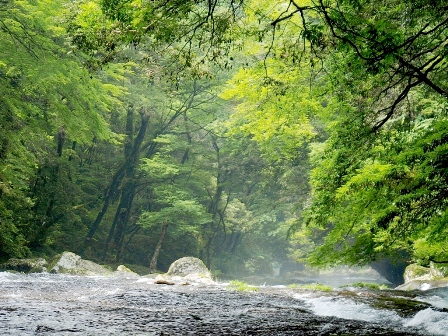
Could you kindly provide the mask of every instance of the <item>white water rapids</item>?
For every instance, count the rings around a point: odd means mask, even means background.
[[[424,293],[417,297],[418,300],[434,305],[435,308],[445,308],[445,311],[438,311],[431,308],[427,308],[420,311],[410,318],[405,318],[400,316],[394,311],[382,309],[377,309],[366,303],[361,303],[349,298],[330,296],[316,296],[315,294],[303,293],[294,295],[295,298],[305,301],[314,313],[321,316],[333,316],[341,318],[370,322],[378,322],[390,325],[400,325],[404,327],[412,327],[416,328],[425,334],[434,335],[448,336],[448,298],[447,300],[448,289],[435,290],[440,294],[435,294],[428,296]]]
[[[225,283],[214,286],[195,284],[187,286],[156,286],[150,278],[130,279],[119,277],[88,277],[48,274],[17,274],[0,272],[0,336],[80,335],[84,336],[115,335],[139,335],[143,336],[176,335],[340,335],[434,335],[448,336],[448,288],[431,289],[407,294],[395,291],[373,292],[353,288],[348,290],[339,289],[332,292],[316,292],[276,286],[260,287],[258,292],[244,293],[227,290]],[[398,309],[378,308],[377,302],[389,303],[390,298],[395,298],[420,302],[423,306],[403,315]]]

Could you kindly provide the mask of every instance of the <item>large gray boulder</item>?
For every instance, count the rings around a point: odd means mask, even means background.
[[[110,275],[113,273],[111,271],[104,267],[91,261],[82,259],[81,257],[71,252],[65,252],[56,259],[53,267],[50,269],[50,273],[80,275]]]
[[[180,276],[184,277],[190,275],[199,275],[205,278],[211,278],[211,274],[205,265],[200,259],[193,257],[184,257],[177,260],[171,264],[167,273],[165,273],[169,276]]]
[[[433,288],[444,287],[448,287],[448,269],[447,264],[436,264],[431,262],[429,268],[421,266],[414,264],[407,266],[404,273],[404,277],[405,283],[395,288],[395,289],[400,290],[427,290]]]
[[[404,277],[404,282],[406,283],[410,282],[414,280],[431,280],[430,269],[416,264],[410,264],[410,265],[406,267],[403,277]]]
[[[437,279],[444,278],[448,277],[448,263],[435,263],[431,261],[430,264],[430,273],[433,278]]]
[[[13,271],[26,273],[30,273],[47,272],[47,264],[48,264],[46,260],[42,258],[36,258],[22,259],[11,258],[7,262],[0,265],[0,271]]]
[[[200,259],[193,257],[184,257],[177,260],[171,264],[167,273],[163,274],[158,274],[154,279],[154,284],[166,284],[187,285],[191,284],[202,285],[215,285],[216,283],[212,280],[212,276],[210,272],[205,265]]]

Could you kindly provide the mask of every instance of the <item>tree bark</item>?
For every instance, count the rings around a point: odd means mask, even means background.
[[[157,263],[161,248],[163,242],[166,234],[169,223],[168,221],[165,221],[163,225],[162,226],[161,235],[160,233],[159,239],[154,252],[151,260],[149,269],[150,273],[154,273],[157,269]]]
[[[91,240],[98,229],[100,224],[110,205],[112,203],[123,193],[118,193],[118,191],[123,182],[124,178],[132,176],[135,170],[135,167],[138,162],[140,148],[149,123],[149,115],[142,113],[141,116],[141,124],[138,134],[133,143],[132,139],[133,125],[129,125],[133,122],[133,114],[134,112],[132,106],[128,109],[126,129],[127,137],[124,150],[124,161],[120,166],[114,175],[112,181],[105,194],[103,205],[95,220],[92,224],[85,240],[85,246]],[[120,211],[119,207],[116,211]]]

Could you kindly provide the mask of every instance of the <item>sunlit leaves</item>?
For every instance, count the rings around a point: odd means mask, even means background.
[[[280,61],[269,59],[266,68],[264,63],[258,63],[253,69],[242,69],[237,73],[221,96],[227,99],[234,99],[239,102],[229,124],[233,134],[242,133],[250,137],[259,144],[267,157],[273,160],[291,159],[297,156],[298,149],[307,141],[314,137],[315,132],[311,124],[310,119],[319,113],[323,108],[319,100],[314,97],[306,84],[306,71],[295,70],[287,72],[289,68]]]
[[[376,137],[376,141],[362,153],[358,153],[355,148],[345,145],[345,155],[341,156],[341,144],[350,139],[340,139],[335,143],[327,142],[327,148],[321,145],[320,151],[316,153],[312,175],[313,195],[313,205],[307,211],[306,216],[310,225],[309,229],[312,234],[315,225],[329,229],[324,235],[322,246],[317,247],[311,257],[312,261],[319,264],[337,260],[349,263],[367,262],[384,253],[392,253],[397,250],[405,250],[415,254],[417,259],[424,260],[421,255],[430,251],[422,242],[429,238],[437,244],[431,255],[439,257],[445,253],[437,241],[445,239],[446,231],[442,224],[447,205],[447,195],[448,175],[445,168],[448,153],[446,129],[446,116],[443,110],[436,112],[440,106],[436,99],[432,101],[422,100],[423,112],[417,119],[422,120],[412,124],[409,128],[384,130]],[[332,246],[337,246],[336,252],[326,257],[326,251]],[[430,109],[431,118],[425,118]],[[400,120],[395,121],[400,126]]]

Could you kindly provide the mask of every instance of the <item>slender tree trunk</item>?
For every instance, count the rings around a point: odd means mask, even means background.
[[[124,148],[124,161],[114,175],[111,183],[106,192],[103,205],[95,220],[92,224],[85,240],[84,249],[97,231],[104,216],[107,212],[111,203],[113,203],[119,196],[123,197],[123,190],[120,194],[118,191],[123,182],[126,177],[132,177],[139,157],[139,151],[147,129],[149,121],[149,115],[142,113],[141,116],[141,123],[139,131],[134,141],[132,140],[133,134],[133,119],[134,111],[132,105],[128,110],[127,117],[126,130],[127,136]],[[117,210],[118,213],[120,211],[120,207]],[[111,229],[115,229],[114,224]],[[109,244],[110,240],[105,244]]]
[[[161,247],[165,237],[169,223],[170,222],[166,221],[165,222],[162,226],[162,230],[157,244],[150,263],[150,270],[149,268],[150,273],[154,273],[157,269],[157,262],[160,252]]]
[[[131,214],[133,201],[135,196],[135,190],[136,188],[134,183],[130,183],[129,187],[124,190],[123,189],[122,200],[120,203],[120,213],[118,217],[118,221],[116,226],[116,230],[114,239],[116,246],[116,262],[120,262],[122,252],[122,248],[125,235],[129,222]]]
[[[127,188],[123,188],[127,191],[122,191],[120,202],[117,209],[112,226],[111,227],[104,247],[102,259],[104,261],[106,258],[110,243],[114,237],[116,249],[116,255],[115,257],[117,262],[119,261],[121,254],[121,250],[122,242],[124,238],[124,234],[130,217],[133,199],[135,195],[135,186],[136,185],[132,184],[128,187],[133,190],[128,191]]]
[[[110,185],[106,191],[103,205],[101,210],[98,214],[95,220],[92,224],[88,233],[86,237],[86,242],[90,241],[93,237],[99,227],[103,217],[107,211],[111,203],[116,199],[118,190],[125,173],[125,165],[123,164],[114,175],[114,176]]]
[[[209,193],[210,201],[207,208],[207,212],[212,215],[212,223],[204,227],[203,236],[206,243],[200,254],[206,266],[209,268],[211,267],[212,255],[212,251],[216,235],[217,235],[222,219],[222,215],[219,210],[219,204],[224,191],[223,184],[225,179],[221,173],[220,150],[216,137],[212,135],[212,144],[214,149],[216,153],[217,171],[217,186],[213,193]]]

